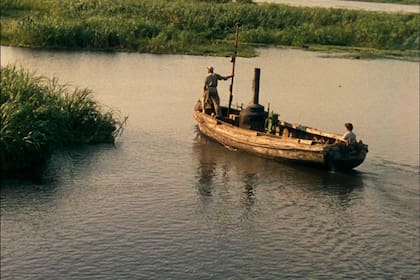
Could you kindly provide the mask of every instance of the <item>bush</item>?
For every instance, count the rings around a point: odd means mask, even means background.
[[[84,143],[113,142],[118,128],[122,124],[114,118],[112,112],[103,112],[97,102],[92,98],[91,93],[88,89],[75,89],[71,91],[67,86],[59,84],[57,79],[47,79],[9,65],[1,68],[0,117],[1,128],[0,133],[0,170],[6,170],[30,168],[35,165],[46,160],[54,149],[69,145]]]

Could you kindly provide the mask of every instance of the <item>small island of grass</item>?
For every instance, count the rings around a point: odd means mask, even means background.
[[[53,151],[62,147],[78,144],[99,143],[112,143],[122,128],[122,122],[110,111],[103,111],[98,102],[94,100],[89,89],[71,89],[65,85],[59,84],[56,78],[49,79],[9,65],[1,68],[0,117],[1,128],[0,133],[0,170],[4,171],[30,169],[45,162]]]

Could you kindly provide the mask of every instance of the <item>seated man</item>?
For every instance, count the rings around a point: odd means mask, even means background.
[[[345,132],[343,136],[343,140],[348,144],[355,144],[356,142],[356,136],[353,132],[353,127],[352,123],[345,123],[345,127],[347,131]]]

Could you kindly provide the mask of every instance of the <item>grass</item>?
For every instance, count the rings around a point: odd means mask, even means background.
[[[113,142],[122,125],[120,121],[116,119],[111,111],[103,112],[99,104],[92,98],[90,89],[71,89],[67,86],[60,84],[56,78],[50,79],[33,74],[23,69],[18,69],[14,66],[1,67],[0,118],[1,123],[0,134],[0,170],[12,170],[29,169],[47,160],[53,150],[70,145],[90,143],[106,143]]]
[[[229,1],[215,1],[143,0],[65,0],[61,1],[45,0],[2,0],[1,5],[1,36],[2,44],[15,46],[41,48],[108,50],[132,51],[152,53],[178,53],[200,55],[230,55],[232,51],[234,26],[237,21],[242,23],[239,54],[243,56],[255,56],[255,46],[268,45],[298,47],[315,45],[345,48],[349,50],[379,50],[374,53],[393,52],[400,56],[418,56],[419,42],[419,14],[399,14],[337,9],[290,7],[285,5],[241,3],[216,3]]]

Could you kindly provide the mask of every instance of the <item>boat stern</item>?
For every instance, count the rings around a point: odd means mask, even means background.
[[[365,159],[368,152],[368,145],[364,144],[360,141],[358,143],[352,144],[340,143],[330,146],[326,147],[324,150],[324,163],[328,169],[333,170],[349,170],[354,168],[358,166],[363,163]]]

